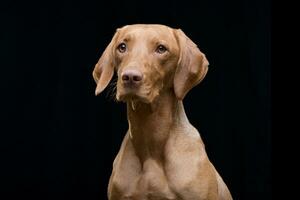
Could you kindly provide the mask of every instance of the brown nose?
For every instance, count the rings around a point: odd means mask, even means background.
[[[136,70],[128,69],[123,72],[121,76],[123,83],[128,84],[138,84],[142,81],[143,77],[142,73],[140,71]]]

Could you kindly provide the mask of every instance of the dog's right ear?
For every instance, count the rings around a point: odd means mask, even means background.
[[[95,92],[95,96],[99,94],[106,88],[113,76],[114,72],[115,63],[114,58],[114,51],[115,43],[118,37],[119,33],[119,29],[117,29],[116,33],[115,33],[113,38],[110,43],[106,48],[99,60],[95,66],[92,74],[95,81],[97,85]]]

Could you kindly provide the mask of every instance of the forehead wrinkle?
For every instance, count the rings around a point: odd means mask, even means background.
[[[121,37],[121,41],[127,42],[131,41],[133,37],[132,34],[129,33]]]
[[[152,41],[150,42],[157,45],[161,44],[164,45],[168,45],[168,41],[165,40],[160,37],[152,37],[150,41]]]
[[[121,38],[120,36],[121,40],[121,41],[128,42],[126,43],[133,42],[135,43],[137,40],[142,39],[143,34],[142,30],[136,29],[138,30],[132,30],[125,33],[124,32]]]
[[[156,41],[161,41],[165,43],[173,42],[175,38],[174,37],[173,32],[169,29],[152,29],[154,39],[158,40]]]

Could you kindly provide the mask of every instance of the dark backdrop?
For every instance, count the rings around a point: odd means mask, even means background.
[[[1,195],[10,194],[5,199],[23,198],[56,200],[65,199],[106,199],[106,191],[113,161],[127,128],[125,105],[106,97],[106,92],[97,97],[94,96],[95,83],[91,76],[94,65],[109,42],[116,28],[127,24],[138,23],[160,23],[182,29],[200,48],[207,56],[210,63],[210,69],[204,81],[190,92],[184,101],[186,112],[192,124],[199,130],[206,145],[207,153],[232,192],[234,199],[244,200],[261,199],[271,199],[271,181],[270,82],[270,0],[239,0],[219,1],[215,0],[191,1],[119,1],[62,1],[28,1],[7,3],[0,6],[1,34],[1,66],[0,70],[1,88],[1,131],[0,135],[1,161]]]

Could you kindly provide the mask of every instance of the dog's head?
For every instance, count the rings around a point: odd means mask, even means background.
[[[202,81],[208,70],[208,62],[205,56],[189,38],[179,29],[175,29],[162,25],[128,25],[117,30],[112,40],[103,53],[95,67],[93,72],[93,76],[97,84],[96,95],[102,92],[106,87],[112,78],[115,70],[118,76],[116,97],[118,101],[139,100],[146,103],[150,103],[161,93],[168,90],[173,90],[178,99],[182,100],[189,90]]]

